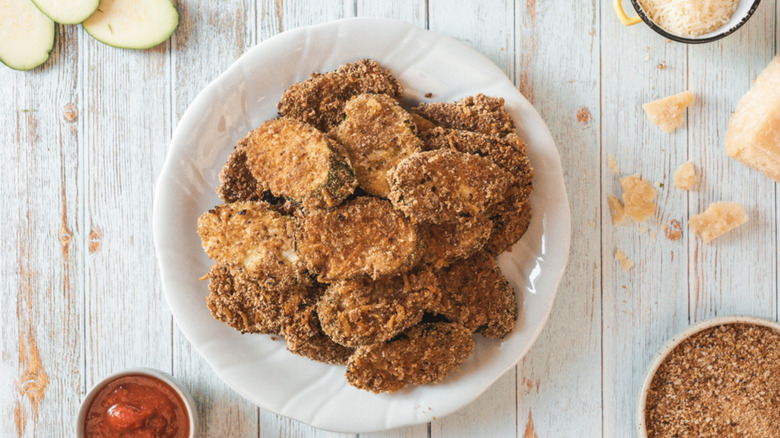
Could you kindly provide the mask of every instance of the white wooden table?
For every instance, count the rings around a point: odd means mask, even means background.
[[[372,435],[390,437],[633,437],[635,395],[645,368],[655,351],[673,334],[689,324],[716,315],[743,314],[778,319],[778,188],[771,180],[724,156],[725,126],[739,98],[778,50],[778,0],[764,0],[754,17],[737,34],[708,45],[688,46],[664,40],[643,25],[625,29],[615,18],[609,0],[474,1],[462,0],[231,0],[211,1],[179,0],[180,26],[169,43],[141,52],[114,49],[93,40],[78,26],[60,26],[51,60],[31,73],[0,68],[0,194],[2,262],[0,273],[0,436],[70,437],[79,403],[88,388],[109,373],[137,365],[170,371],[188,387],[198,402],[204,437],[326,436],[330,434],[253,407],[223,384],[179,332],[163,299],[150,227],[154,181],[161,168],[174,126],[196,94],[248,48],[286,29],[351,16],[377,16],[401,19],[457,38],[477,48],[500,66],[545,118],[560,150],[573,217],[572,255],[549,322],[528,356],[477,400],[462,411],[429,424]],[[619,193],[619,182],[606,165],[611,153],[624,174],[641,173],[646,179],[665,183],[659,191],[659,215],[649,226],[659,235],[656,241],[634,226],[612,227],[605,196]],[[742,202],[752,221],[708,246],[687,230],[687,218],[719,200]],[[687,89],[697,93],[686,127],[669,136],[647,122],[640,104]],[[702,173],[698,190],[687,193],[671,187],[671,172],[687,159]],[[661,226],[673,219],[684,225],[681,240],[666,239]],[[612,257],[618,247],[638,264],[626,274]]]

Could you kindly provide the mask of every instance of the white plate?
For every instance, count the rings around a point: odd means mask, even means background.
[[[154,237],[165,295],[179,328],[225,382],[244,397],[263,408],[326,430],[357,433],[375,431],[428,422],[454,412],[471,402],[526,354],[547,320],[568,255],[570,240],[570,215],[558,153],[543,120],[497,66],[475,50],[451,38],[392,20],[356,18],[288,31],[267,40],[247,52],[197,96],[183,116],[175,132],[156,188],[153,219]],[[502,340],[488,340],[475,335],[475,352],[458,371],[437,385],[413,387],[397,393],[378,395],[352,388],[343,377],[344,367],[319,363],[286,352],[283,340],[261,335],[243,335],[212,318],[203,300],[208,293],[206,281],[197,281],[213,265],[201,248],[195,225],[200,214],[221,202],[215,194],[219,171],[239,138],[277,114],[276,105],[283,91],[292,83],[303,80],[312,72],[333,70],[341,64],[362,58],[372,58],[391,70],[404,86],[407,103],[422,100],[429,91],[435,101],[448,101],[479,93],[503,97],[528,147],[529,158],[535,170],[535,190],[531,199],[535,213],[529,230],[511,252],[499,256],[499,265],[516,291],[522,311],[515,331]]]

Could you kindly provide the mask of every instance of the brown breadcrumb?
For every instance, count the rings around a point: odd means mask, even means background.
[[[489,338],[502,338],[513,330],[517,316],[517,305],[514,291],[502,274],[493,257],[485,252],[480,252],[469,258],[437,272],[442,291],[442,298],[433,312],[444,316],[449,320],[463,324],[467,329],[479,332]]]
[[[511,185],[507,191],[505,199],[494,207],[489,210],[490,218],[493,222],[494,226],[494,230],[484,248],[488,252],[493,255],[497,255],[509,250],[526,232],[530,224],[532,217],[532,210],[530,199],[526,196],[527,191],[519,185]]]
[[[227,162],[219,174],[219,184],[216,189],[217,194],[225,203],[229,203],[241,201],[254,201],[259,200],[262,192],[258,186],[257,181],[246,165],[246,155],[244,151],[240,150],[234,150],[228,158]]]
[[[221,205],[201,215],[198,221],[198,232],[201,238],[203,247],[208,256],[221,264],[245,270],[247,274],[255,278],[262,276],[277,283],[299,280],[306,272],[294,249],[294,237],[295,219],[272,210],[266,203],[259,201],[252,202],[239,202]]]
[[[411,113],[412,120],[418,133],[423,133],[426,131],[436,128],[435,124],[429,120],[415,113]]]
[[[399,212],[393,209],[389,201],[370,197],[358,197],[334,209],[310,211],[302,220],[296,232],[297,249],[309,270],[318,276],[320,281],[329,282],[367,276],[374,278],[402,273],[412,268],[420,257],[418,232],[415,226]]]
[[[654,375],[647,394],[645,412],[645,422],[649,438],[668,437],[780,437],[780,332],[769,327],[740,323],[733,323],[706,329],[681,342],[663,361]]]
[[[307,80],[294,84],[285,91],[278,105],[278,110],[281,115],[299,120],[309,124],[324,132],[328,132],[343,120],[345,104],[350,98],[359,94],[369,93],[376,94],[386,94],[399,100],[403,93],[403,89],[399,82],[385,69],[380,66],[375,60],[362,59],[355,62],[342,65],[335,71],[322,74],[314,72]]]
[[[428,120],[441,127],[471,131],[503,137],[516,132],[512,118],[506,111],[503,98],[489,97],[482,94],[477,94],[452,103],[423,103],[412,109],[412,112]]]
[[[424,248],[421,262],[429,265],[437,269],[448,266],[455,261],[468,257],[482,248],[491,236],[493,229],[493,223],[484,213],[469,221],[438,224],[427,224],[420,227],[420,237]]]
[[[310,282],[278,283],[261,281],[248,277],[242,270],[232,270],[225,265],[215,264],[208,273],[210,294],[206,298],[206,303],[214,318],[243,333],[282,334],[285,327],[293,323],[302,309],[314,299]]]
[[[246,153],[246,165],[262,188],[271,191],[273,195],[288,197],[308,208],[331,207],[339,204],[354,191],[357,183],[348,158],[340,153],[339,145],[333,145],[333,140],[311,126],[292,119],[282,118],[270,120],[251,132],[239,142],[238,149]]]
[[[435,305],[440,296],[437,278],[429,271],[418,272],[374,281],[369,279],[348,280],[331,284],[317,304],[317,311],[323,331],[335,341],[346,346],[355,347],[387,341],[406,329],[420,322],[425,309]]]
[[[409,329],[396,339],[386,343],[379,343],[358,348],[350,358],[347,366],[346,377],[350,385],[377,393],[388,391],[396,391],[409,384],[419,385],[439,382],[462,364],[474,349],[474,342],[470,331],[459,324],[443,322],[419,324]]]
[[[350,160],[360,187],[369,194],[386,198],[388,191],[387,172],[398,164],[403,159],[421,150],[422,142],[416,135],[415,128],[410,115],[392,97],[381,94],[361,94],[350,99],[345,106],[345,118],[332,133],[344,147]]]
[[[469,220],[483,213],[491,206],[503,200],[511,179],[507,172],[488,159],[475,155],[444,149],[440,149],[416,154],[404,160],[388,174],[392,188],[389,197],[395,207],[416,222],[425,222],[438,223]]]
[[[354,349],[336,343],[323,332],[316,312],[316,301],[312,301],[298,313],[294,323],[286,325],[283,333],[288,351],[313,360],[331,364],[346,365],[347,361]]]

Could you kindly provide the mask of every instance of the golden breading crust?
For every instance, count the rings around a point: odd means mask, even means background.
[[[438,307],[434,309],[433,313],[445,316],[448,320],[462,324],[469,330],[479,332],[489,338],[501,338],[513,330],[517,316],[517,305],[514,291],[501,272],[492,256],[484,251],[437,272],[442,290],[442,296]]]
[[[317,311],[323,331],[335,341],[346,346],[354,347],[387,341],[406,329],[420,322],[426,309],[436,305],[440,295],[438,283],[432,272],[427,270],[379,280],[361,279],[333,283],[321,297],[317,305]]]
[[[221,205],[201,215],[198,221],[198,229],[204,249],[208,256],[221,264],[227,265],[233,269],[242,269],[252,278],[262,277],[263,281],[271,281],[275,283],[298,282],[305,274],[305,270],[295,251],[294,244],[295,219],[271,210],[264,202],[239,202]]]
[[[439,224],[428,224],[420,227],[420,235],[424,249],[421,262],[429,265],[436,269],[448,266],[457,260],[466,258],[482,248],[490,237],[493,230],[493,223],[486,215],[482,214],[467,222],[458,222]]]
[[[335,71],[322,74],[314,73],[307,80],[294,84],[285,91],[278,105],[279,113],[284,116],[294,118],[314,126],[324,132],[328,132],[342,121],[344,114],[344,106],[351,97],[364,93],[381,94],[386,94],[399,100],[403,93],[402,86],[390,73],[373,60],[363,59],[352,63],[342,65]]]
[[[419,385],[438,382],[460,366],[473,351],[474,343],[471,332],[459,324],[443,322],[419,324],[406,331],[398,338],[386,343],[380,343],[358,348],[350,358],[347,366],[346,377],[350,385],[377,393],[388,391],[396,391],[409,384]]]
[[[358,197],[334,209],[324,210],[312,210],[303,218],[296,232],[297,251],[310,271],[318,276],[319,280],[325,282],[350,279],[361,276],[369,276],[375,279],[384,276],[399,274],[412,268],[418,262],[420,254],[417,228],[399,212],[394,209],[388,201],[370,197]]]
[[[503,98],[489,97],[482,94],[477,94],[452,103],[423,103],[412,109],[412,112],[438,125],[446,128],[467,130],[490,135],[497,135],[502,137],[516,132],[512,118],[505,110]]]
[[[387,172],[398,164],[403,159],[421,150],[422,142],[416,135],[411,116],[390,96],[379,94],[361,94],[350,99],[345,106],[345,118],[333,132],[347,152],[356,175],[360,187],[373,196],[386,197],[389,190],[387,179]]]
[[[262,189],[271,190],[273,195],[288,197],[308,208],[331,207],[339,204],[354,191],[357,183],[348,158],[339,152],[340,146],[332,144],[334,141],[313,127],[293,119],[281,118],[268,121],[239,141],[238,149],[246,154],[246,164]]]
[[[246,154],[240,150],[234,150],[228,158],[227,162],[219,174],[219,184],[216,189],[217,194],[224,202],[229,203],[241,201],[255,201],[260,199],[262,191],[258,186],[257,181],[251,173],[246,165]]]
[[[216,263],[208,273],[210,294],[206,298],[206,302],[214,318],[243,333],[282,334],[286,326],[293,323],[306,305],[316,299],[310,283],[269,284],[250,278],[240,270],[232,272],[229,267]]]
[[[494,230],[486,249],[495,255],[507,250],[520,239],[527,229],[531,218],[531,207],[528,199],[533,190],[533,171],[526,155],[526,146],[518,136],[510,134],[503,138],[460,130],[452,130],[438,127],[421,134],[425,150],[450,148],[463,152],[475,154],[489,158],[509,173],[513,178],[505,199],[490,210],[489,215],[494,224]]]
[[[492,208],[490,212],[490,218],[494,225],[494,230],[484,248],[486,251],[495,256],[509,250],[526,232],[530,224],[532,217],[532,209],[530,201],[524,189],[513,184],[508,190],[506,197],[503,201]]]
[[[509,174],[491,161],[483,157],[445,149],[441,149],[416,154],[404,160],[388,174],[392,188],[389,197],[395,207],[416,222],[440,223],[458,221],[466,221],[481,214],[493,205],[503,200],[510,181]]]
[[[427,119],[415,113],[411,113],[412,119],[418,133],[423,133],[429,130],[438,127]]]
[[[287,325],[282,333],[285,339],[287,349],[293,353],[313,360],[331,364],[346,365],[347,361],[354,349],[336,343],[323,333],[316,311],[316,303],[312,302],[300,311],[294,323]]]

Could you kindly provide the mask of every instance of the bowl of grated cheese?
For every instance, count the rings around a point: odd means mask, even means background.
[[[735,32],[748,21],[760,4],[759,0],[629,0],[638,15],[632,17],[628,16],[623,7],[623,0],[613,0],[613,5],[618,18],[624,26],[629,26],[643,22],[656,32],[666,38],[683,43],[694,44],[711,42],[725,37]]]

